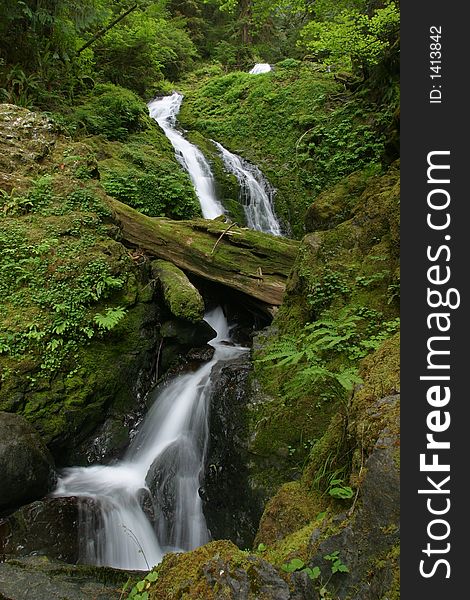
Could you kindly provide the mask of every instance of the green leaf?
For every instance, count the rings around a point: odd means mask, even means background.
[[[321,569],[317,566],[316,566],[312,569],[313,568],[306,567],[302,572],[306,572],[308,576],[311,580],[315,580],[319,578],[321,574]]]
[[[342,486],[340,487],[334,487],[328,490],[329,495],[335,498],[342,499],[349,499],[353,497],[354,493],[351,487],[347,486]]]
[[[158,578],[158,573],[154,572],[156,571],[151,571],[151,572],[147,574],[146,579],[150,582],[155,582]]]
[[[282,565],[282,569],[287,572],[291,573],[299,570],[302,569],[305,565],[304,561],[298,558],[293,558],[289,563],[285,563]]]

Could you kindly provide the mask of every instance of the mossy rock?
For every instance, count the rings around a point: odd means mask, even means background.
[[[381,320],[393,319],[398,313],[397,298],[393,291],[398,285],[400,200],[399,191],[399,164],[395,162],[384,175],[369,177],[365,183],[359,174],[358,189],[364,189],[354,200],[351,207],[345,209],[351,215],[348,220],[336,223],[341,214],[326,201],[332,212],[326,221],[336,225],[330,229],[310,233],[304,237],[298,255],[287,284],[284,302],[275,319],[275,324],[281,332],[289,331],[294,332],[305,323],[319,317],[323,311],[332,307],[337,310],[344,306],[365,307],[381,313]],[[343,191],[352,183],[349,178],[332,190],[332,195],[339,189]],[[328,192],[323,198],[328,199]]]
[[[0,597],[7,598],[11,600],[26,600],[34,588],[34,600],[82,600],[86,598],[93,598],[97,600],[116,600],[121,594],[122,589],[129,577],[128,573],[109,568],[71,565],[55,560],[49,559],[45,556],[33,556],[24,558],[8,560],[0,564]]]
[[[2,479],[2,484],[0,494],[0,512],[42,497],[51,491],[56,481],[56,476],[52,457],[33,426],[20,416],[0,411],[0,471]]]
[[[99,181],[98,162],[99,149],[91,143],[63,138],[50,120],[28,110],[8,105],[0,109],[0,127],[5,133],[4,145],[8,146],[0,163],[0,186],[3,190],[0,226],[0,246],[2,250],[0,362],[0,409],[20,414],[33,423],[63,465],[72,444],[73,451],[113,413],[118,420],[135,409],[151,375],[157,341],[157,310],[147,268],[139,253],[132,254],[114,238],[118,231],[109,221],[110,211],[106,203],[108,198]],[[98,326],[96,317],[117,309],[122,312],[111,333]],[[9,182],[13,171],[19,184],[13,189]]]
[[[290,594],[288,585],[270,564],[261,558],[239,550],[233,543],[224,540],[209,543],[195,550],[182,554],[167,554],[161,564],[155,570],[158,575],[158,580],[149,587],[149,600],[202,600],[238,600],[242,598],[249,600],[289,600]]]
[[[305,218],[305,226],[307,232],[311,232],[333,228],[340,223],[345,221],[352,217],[352,212],[362,193],[365,189],[370,178],[370,174],[367,170],[354,173],[343,179],[334,186],[319,194],[312,205],[308,208]]]
[[[261,543],[270,546],[309,524],[321,510],[324,504],[315,494],[311,494],[300,482],[296,481],[282,485],[273,498],[270,499],[266,506],[260,522],[254,545],[256,547]]]
[[[151,264],[152,275],[160,284],[165,303],[174,317],[195,323],[199,322],[203,319],[205,308],[203,298],[195,287],[189,280],[183,271],[170,262],[161,260],[155,260]]]

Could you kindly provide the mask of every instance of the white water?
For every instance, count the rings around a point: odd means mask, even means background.
[[[208,439],[209,392],[211,387],[210,376],[211,370],[218,361],[233,358],[248,350],[230,343],[229,327],[221,308],[217,308],[206,315],[205,319],[217,333],[217,337],[209,343],[216,349],[212,360],[198,368],[195,372],[178,376],[158,394],[143,424],[122,461],[115,466],[77,467],[66,469],[59,481],[54,496],[79,496],[85,499],[82,505],[82,535],[84,544],[81,550],[82,560],[97,565],[106,565],[124,569],[147,570],[161,561],[164,552],[192,550],[210,539],[202,509],[202,503],[198,491],[201,485]],[[152,498],[156,519],[154,528],[141,506],[143,496],[151,494],[146,482],[149,469],[158,482]],[[87,497],[93,500],[93,509],[86,502]]]
[[[214,179],[209,165],[202,152],[187,140],[183,136],[176,128],[176,117],[179,112],[183,98],[181,94],[174,92],[171,96],[167,96],[153,100],[149,104],[149,112],[151,117],[156,120],[173,146],[177,158],[183,168],[187,171],[192,182],[199,200],[204,218],[212,219],[224,213],[223,207],[216,197]]]
[[[261,74],[266,73],[272,70],[271,66],[267,63],[257,63],[249,72],[249,74]]]
[[[248,227],[257,230],[279,236],[281,235],[281,231],[280,226],[273,209],[273,203],[274,189],[267,181],[258,167],[249,163],[237,155],[230,152],[219,143],[214,141],[214,142],[220,153],[227,171],[235,175],[239,183],[240,189],[240,199],[242,203],[247,221]]]

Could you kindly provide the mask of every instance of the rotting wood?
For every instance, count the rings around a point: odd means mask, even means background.
[[[265,305],[265,310],[271,313],[271,307],[280,306],[289,273],[294,262],[299,245],[297,241],[267,234],[241,227],[227,227],[226,223],[215,220],[198,219],[190,221],[175,221],[164,218],[154,218],[148,217],[120,202],[110,198],[109,202],[115,221],[119,227],[124,241],[143,250],[148,254],[170,261],[185,271],[244,293]],[[217,252],[211,252],[218,241]]]

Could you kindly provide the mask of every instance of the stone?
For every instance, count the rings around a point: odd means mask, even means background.
[[[79,556],[78,542],[79,538],[79,505],[77,497],[56,497],[34,502],[24,506],[7,518],[0,521],[0,543],[1,553],[8,558],[14,558],[26,556],[31,554],[46,555],[52,559],[56,559],[70,563],[77,563]]]
[[[360,490],[358,505],[352,516],[344,516],[343,523],[336,524],[337,532],[320,543],[315,550],[314,557],[308,564],[312,568],[319,565],[324,575],[329,572],[330,564],[322,557],[338,550],[340,558],[349,567],[349,573],[338,573],[331,579],[330,586],[338,600],[375,600],[382,597],[390,588],[396,567],[394,554],[399,542],[400,480],[399,470],[396,460],[398,437],[387,428],[379,436],[372,452],[365,463],[365,475]],[[398,395],[393,400],[398,403]],[[351,590],[357,590],[353,595]]]
[[[180,320],[169,320],[162,324],[160,333],[163,338],[167,339],[169,338],[175,340],[179,344],[187,348],[199,347],[203,346],[217,335],[211,326],[205,321],[195,324],[190,323]]]
[[[31,501],[42,498],[52,489],[56,479],[53,460],[51,455],[33,426],[24,419],[18,415],[4,412],[0,412],[0,471],[2,483],[0,490],[0,510],[11,509]]]
[[[230,539],[242,548],[251,547],[263,507],[263,501],[259,491],[252,487],[250,479],[246,405],[248,401],[247,389],[251,366],[249,352],[237,359],[217,364],[211,372],[212,390],[210,400],[209,445],[203,494],[203,508],[209,530],[214,539]]]
[[[21,559],[9,560],[0,564],[0,598],[10,600],[65,600],[84,600],[88,599],[101,600],[116,600],[120,598],[122,589],[129,578],[129,573],[109,568],[97,567],[68,565],[55,560],[51,560],[44,556],[33,556]]]

